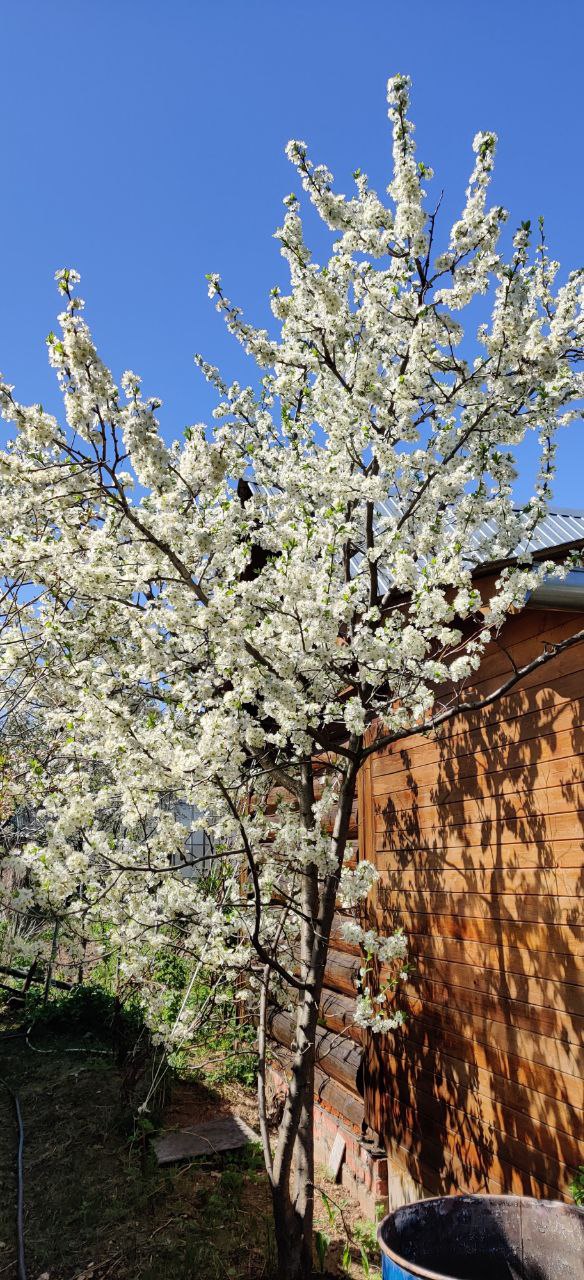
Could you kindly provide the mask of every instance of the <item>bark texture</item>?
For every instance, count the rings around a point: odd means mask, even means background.
[[[303,989],[298,998],[291,1078],[271,1168],[272,1195],[278,1263],[278,1280],[309,1280],[313,1270],[314,1180],[314,1089],[316,1044],[319,1008],[340,876],[344,858],[356,785],[357,764],[350,760],[342,783],[331,840],[334,870],[322,881],[315,866],[307,866],[302,896],[301,965]],[[309,777],[303,777],[302,804],[306,822],[312,820],[313,786],[311,768]]]

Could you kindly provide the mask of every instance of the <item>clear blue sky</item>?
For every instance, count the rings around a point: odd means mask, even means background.
[[[81,271],[89,319],[103,355],[118,376],[128,366],[143,376],[146,393],[162,396],[164,434],[174,439],[188,423],[208,418],[212,394],[191,362],[197,349],[230,376],[246,377],[243,358],[206,298],[205,272],[220,271],[229,294],[255,322],[268,320],[267,293],[282,276],[278,248],[271,237],[294,178],[282,151],[290,136],[305,138],[315,159],[329,163],[343,191],[359,165],[381,191],[389,179],[390,142],[385,102],[386,77],[400,70],[412,76],[419,157],[436,169],[436,185],[445,188],[445,212],[457,212],[469,171],[471,139],[478,128],[493,128],[500,138],[495,197],[510,209],[512,223],[545,214],[549,246],[568,270],[584,262],[583,69],[584,7],[575,0],[473,0],[360,0],[53,0],[4,0],[0,21],[2,128],[0,367],[23,399],[58,407],[44,342],[59,306],[52,273],[67,264]],[[584,506],[584,425],[564,437],[556,489],[557,506]]]

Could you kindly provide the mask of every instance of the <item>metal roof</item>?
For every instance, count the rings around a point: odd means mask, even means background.
[[[494,520],[484,522],[471,536],[468,559],[469,564],[479,573],[487,571],[491,567],[499,566],[527,553],[536,557],[545,556],[546,552],[584,542],[584,509],[565,509],[549,510],[529,537],[523,540],[503,557],[493,557],[492,546],[497,536],[497,526]],[[375,503],[375,513],[380,522],[399,518],[400,510],[394,498]],[[389,591],[392,581],[378,562],[379,583],[382,591]],[[357,572],[364,559],[363,552],[357,549],[351,561],[353,571]],[[252,481],[250,487],[253,491],[269,495],[271,491],[265,486]]]
[[[497,536],[497,526],[494,520],[484,522],[471,536],[467,561],[479,574],[497,566],[513,561],[516,557],[528,554],[540,557],[547,552],[561,547],[566,548],[576,543],[584,543],[584,510],[570,509],[548,511],[529,537],[522,541],[504,557],[493,557],[492,545]],[[399,509],[392,499],[376,504],[376,513],[381,520],[399,516]],[[381,590],[386,592],[391,589],[391,579],[378,562],[378,573]],[[355,573],[363,562],[364,557],[361,551],[357,551],[351,560]]]
[[[584,541],[584,509],[563,509],[547,512],[545,517],[539,522],[530,538],[524,540],[509,554],[509,559],[527,552],[532,554],[579,541]],[[489,563],[488,548],[497,535],[497,526],[494,519],[483,523],[471,536],[469,560],[477,565]],[[379,518],[394,518],[400,514],[398,506],[392,499],[376,504],[376,513]]]
[[[565,510],[549,511],[536,527],[532,535],[517,546],[512,554],[514,556],[528,552],[533,554],[584,540],[584,510],[564,509]],[[473,540],[476,547],[476,563],[486,563],[480,552],[481,542],[490,540],[496,533],[495,522],[486,522],[484,526],[478,531]]]

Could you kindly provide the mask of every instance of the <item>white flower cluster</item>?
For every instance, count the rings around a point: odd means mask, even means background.
[[[354,907],[367,896],[373,885],[379,878],[379,871],[374,865],[366,860],[360,860],[353,869],[347,866],[343,867],[339,887],[339,898],[343,908]]]
[[[376,957],[380,962],[389,964],[397,960],[403,963],[407,954],[407,941],[404,934],[400,930],[389,936],[381,936],[373,930],[364,928],[355,920],[344,920],[342,930],[344,939],[354,945],[360,946],[367,958]]]
[[[396,1010],[390,1013],[386,1011],[384,1007],[386,998],[383,993],[377,996],[367,993],[357,996],[355,1008],[355,1022],[357,1026],[370,1030],[378,1034],[386,1034],[404,1025],[405,1021],[405,1016],[402,1010]]]

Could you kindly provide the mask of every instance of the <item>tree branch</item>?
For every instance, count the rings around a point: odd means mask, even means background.
[[[484,697],[463,703],[459,703],[427,721],[397,733],[383,735],[370,745],[363,747],[362,756],[363,760],[378,751],[403,739],[432,732],[459,714],[465,714],[483,709],[494,703],[512,689],[525,677],[546,665],[561,653],[584,641],[584,628],[564,641],[551,645],[535,659],[521,668],[516,668],[514,674],[494,691]]]

